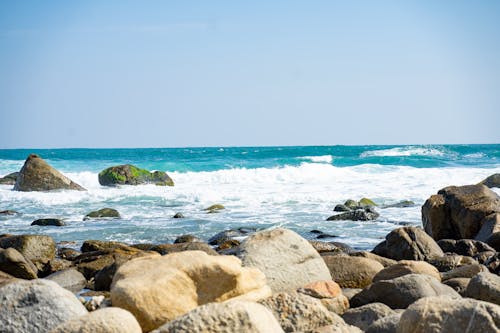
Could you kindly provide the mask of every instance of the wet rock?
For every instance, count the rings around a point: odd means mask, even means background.
[[[8,248],[6,249],[0,249],[0,270],[11,275],[11,276],[23,279],[36,279],[38,271],[34,264],[15,249],[13,248]]]
[[[385,205],[384,204],[381,208],[385,209],[386,208],[402,208],[413,207],[416,205],[413,201],[409,200],[404,200],[397,203]]]
[[[96,211],[93,211],[85,215],[83,219],[84,221],[94,219],[117,219],[121,218],[120,214],[117,210],[110,208],[104,208]]]
[[[373,207],[378,205],[372,200],[367,198],[363,198],[359,200],[359,205],[363,207]]]
[[[225,207],[223,205],[219,204],[215,204],[203,209],[205,211],[207,211],[207,213],[216,213],[220,212],[220,211],[225,209]]]
[[[237,250],[235,249],[241,244],[240,241],[233,239],[225,241],[224,242],[217,246],[217,247],[215,250],[220,253],[222,251],[224,251],[233,249]]]
[[[442,257],[444,253],[435,241],[421,229],[416,227],[401,227],[392,231],[386,236],[386,240],[376,246],[372,252],[380,256],[390,258],[396,260],[429,260],[436,257]]]
[[[76,318],[87,314],[86,310],[76,297],[69,291],[59,286],[57,283],[42,279],[36,279],[34,280],[18,280],[7,284],[0,287],[0,324],[0,331],[5,333],[24,332],[36,333],[40,332],[49,332],[55,327],[71,318]]]
[[[340,256],[322,256],[329,270],[333,280],[339,284],[342,288],[363,288],[369,285],[376,274],[384,268],[378,261],[360,257]]]
[[[84,288],[87,282],[84,276],[74,268],[71,268],[63,270],[54,273],[44,278],[47,280],[53,281],[62,287],[74,293],[78,292]]]
[[[239,259],[233,256],[212,256],[200,251],[187,251],[156,257],[148,257],[132,260],[122,265],[115,274],[111,288],[111,300],[113,305],[123,308],[129,311],[136,317],[144,331],[150,331],[175,318],[183,315],[201,305],[212,302],[221,302],[236,297],[241,300],[259,300],[269,296],[271,292],[266,283],[265,276],[257,269],[242,267]]]
[[[0,216],[5,216],[18,215],[19,213],[17,211],[13,210],[1,210],[0,212]]]
[[[129,185],[154,184],[160,186],[174,186],[174,182],[165,172],[159,171],[151,172],[147,170],[139,168],[133,165],[128,164],[126,165],[119,165],[108,168],[100,172],[98,176],[100,184],[104,186]]]
[[[461,299],[445,297],[427,297],[417,301],[406,309],[401,316],[398,326],[398,333],[408,332],[417,333],[445,333],[468,332],[498,332],[500,324],[500,307],[494,304],[466,298]]]
[[[177,213],[173,215],[173,218],[179,219],[181,218],[185,218],[185,217],[182,213],[178,212]]]
[[[375,302],[380,302],[385,304],[394,309],[404,309],[417,300],[424,297],[435,296],[442,296],[449,295],[460,299],[460,295],[450,287],[443,284],[431,276],[419,274],[409,274],[390,280],[383,280],[375,282],[353,297],[350,301],[351,307],[356,307]]]
[[[474,239],[480,230],[485,218],[489,215],[500,211],[500,197],[484,185],[468,185],[466,186],[449,186],[439,191],[437,195],[431,196],[425,203],[422,208],[422,219],[424,227],[427,233],[437,240],[442,239]]]
[[[306,284],[320,280],[330,280],[331,276],[327,266],[319,254],[309,243],[309,242],[294,232],[286,229],[278,228],[277,229],[261,231],[249,236],[239,247],[236,255],[241,259],[244,266],[259,268],[265,275],[269,285],[274,292],[294,290]]]
[[[333,211],[338,212],[347,212],[351,210],[350,208],[343,204],[338,204],[334,207]]]
[[[198,307],[184,315],[172,321],[167,323],[151,333],[181,333],[204,332],[233,333],[233,332],[264,333],[272,332],[281,333],[282,329],[270,311],[263,306],[259,304],[251,302],[235,301],[220,303],[212,303]]]
[[[353,210],[335,215],[331,216],[327,218],[327,221],[342,221],[346,220],[353,221],[368,221],[377,219],[380,215],[372,208],[370,207],[368,208]]]
[[[74,190],[85,191],[85,189],[68,178],[52,167],[36,154],[30,154],[28,157],[18,175],[14,187],[14,191],[42,191],[65,190]]]
[[[250,233],[255,232],[255,229],[251,229],[253,230],[248,232],[246,231],[248,230],[240,228],[238,229],[233,229],[227,230],[220,232],[208,239],[208,244],[213,245],[218,245],[224,242],[233,238],[238,237],[244,236]]]
[[[202,240],[195,236],[190,234],[186,234],[188,235],[183,235],[176,238],[174,242],[174,244],[182,243],[195,242],[202,242]]]
[[[486,243],[493,248],[496,252],[500,251],[500,232],[494,232],[486,239]]]
[[[38,219],[32,222],[31,225],[34,226],[64,226],[66,225],[64,221],[62,219],[54,218],[45,218],[41,219]]]
[[[5,176],[0,178],[0,185],[15,185],[17,179],[19,174],[19,172],[13,172],[15,173],[11,173]]]

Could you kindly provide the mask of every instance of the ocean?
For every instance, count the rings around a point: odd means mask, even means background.
[[[77,247],[85,240],[92,239],[120,241],[128,243],[167,243],[184,234],[192,234],[204,240],[223,230],[241,227],[269,228],[278,226],[289,228],[311,240],[316,236],[310,230],[319,230],[337,237],[322,240],[342,242],[359,249],[372,249],[391,230],[403,225],[421,225],[421,206],[428,197],[447,185],[476,184],[491,174],[500,172],[500,144],[486,145],[343,146],[247,147],[120,149],[26,149],[0,150],[0,176],[19,170],[30,153],[38,154],[54,167],[89,190],[85,192],[71,191],[49,192],[18,192],[12,190],[12,186],[0,185],[0,210],[10,209],[18,211],[21,215],[0,217],[0,233],[25,234],[46,234]],[[175,187],[163,187],[151,185],[112,187],[99,186],[97,174],[103,169],[118,164],[133,164],[142,168],[166,171],[175,182]],[[370,222],[326,221],[336,204],[352,199],[357,200],[364,196],[378,203],[379,218]],[[115,208],[122,214],[122,220],[83,221],[83,216],[89,212],[105,207]],[[65,218],[68,226],[60,227],[29,226],[33,220],[47,217]],[[383,208],[383,205],[393,204],[404,200],[412,200],[416,205],[403,208]],[[223,204],[227,209],[215,214],[208,214],[203,209],[213,204]],[[180,211],[186,218],[177,220],[171,217]]]

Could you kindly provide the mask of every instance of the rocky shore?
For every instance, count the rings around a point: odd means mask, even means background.
[[[173,244],[130,244],[98,240],[86,240],[78,250],[56,242],[49,236],[30,234],[0,236],[0,332],[314,332],[318,333],[339,332],[401,333],[414,332],[500,332],[500,197],[487,187],[498,187],[498,175],[493,175],[480,184],[447,187],[430,196],[422,207],[422,227],[406,226],[394,229],[370,252],[357,250],[338,243],[305,239],[293,231],[282,228],[263,230],[244,228],[222,231],[205,242],[191,235],[180,236]],[[37,156],[30,155],[15,181],[14,190],[54,190],[47,183],[77,190],[85,190],[50,167]],[[173,181],[165,175],[124,165],[102,171],[105,185],[133,185],[138,182],[173,185]],[[365,198],[339,205],[330,221],[346,219],[371,220],[377,214],[372,201]],[[120,213],[109,208],[86,214],[85,219],[108,219],[120,217]],[[41,219],[32,222],[38,225],[63,226],[65,221]],[[206,208],[208,213],[216,213],[225,209],[221,204]],[[37,169],[42,165],[44,178],[54,181],[41,181]]]

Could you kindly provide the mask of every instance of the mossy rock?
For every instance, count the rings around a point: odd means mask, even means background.
[[[112,219],[120,218],[122,218],[121,217],[118,211],[114,209],[110,208],[104,208],[99,210],[88,213],[83,219],[85,222],[85,220],[94,219],[107,219],[114,218]]]
[[[15,185],[19,172],[15,172],[7,175],[2,178],[0,178],[0,185]]]
[[[373,201],[370,199],[366,198],[362,198],[361,200],[360,198],[359,205],[364,207],[369,206],[377,206],[377,204]]]
[[[225,207],[221,204],[214,204],[202,210],[207,211],[208,214],[214,213],[218,213],[220,211],[225,209]]]
[[[345,201],[344,206],[345,206],[350,209],[356,209],[359,205],[360,204],[356,201],[351,199],[347,199],[349,200]]]
[[[173,181],[164,171],[157,171],[151,172],[145,169],[142,169],[130,164],[120,165],[111,167],[104,170],[99,173],[98,178],[101,185],[105,186],[128,185],[154,184],[160,186],[175,186]]]

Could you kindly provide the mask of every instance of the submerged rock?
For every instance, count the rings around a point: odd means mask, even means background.
[[[127,185],[153,184],[160,186],[174,186],[174,182],[165,172],[159,171],[151,172],[145,169],[142,169],[130,164],[114,166],[101,171],[98,176],[99,183],[104,186]]]
[[[85,222],[85,220],[96,219],[107,219],[111,218],[116,219],[121,218],[120,214],[116,209],[110,208],[104,208],[99,210],[88,213],[83,219]]]
[[[226,207],[221,204],[215,204],[203,209],[205,211],[207,211],[207,213],[218,213],[220,211],[226,209],[224,208]]]
[[[34,226],[63,226],[67,225],[65,223],[62,219],[54,218],[45,218],[41,219],[38,219],[32,222],[31,225]]]
[[[337,221],[341,220],[360,221],[367,221],[374,220],[379,217],[379,215],[372,207],[368,207],[363,209],[358,209],[349,211],[335,215],[331,216],[326,220],[328,221]]]
[[[172,217],[178,219],[178,218],[182,218],[186,217],[181,213],[179,212],[177,213]]]
[[[0,216],[7,216],[20,214],[17,211],[13,210],[1,210],[0,212]]]
[[[397,203],[385,205],[384,205],[380,208],[404,208],[411,207],[415,206],[415,203],[413,201],[409,200],[404,200]]]
[[[0,185],[15,185],[19,172],[13,172],[15,173],[11,173],[1,178],[0,179]]]
[[[65,190],[74,190],[85,191],[86,189],[71,180],[52,167],[36,154],[29,155],[20,171],[14,186],[14,191],[42,191]]]

